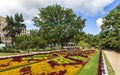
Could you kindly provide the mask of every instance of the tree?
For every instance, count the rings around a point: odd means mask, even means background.
[[[34,37],[30,35],[22,35],[16,38],[16,47],[21,49],[25,51],[27,51],[27,48],[29,51],[29,48],[36,48],[37,51],[39,48],[45,48],[47,44],[47,43],[43,38],[38,36],[34,36]]]
[[[27,51],[28,47],[29,49],[32,43],[33,39],[30,35],[22,35],[16,38],[16,45],[14,45],[18,48],[24,50],[22,51]]]
[[[89,47],[89,44],[88,43],[84,41],[80,41],[77,45],[78,46],[80,46],[84,48],[87,47]]]
[[[36,48],[37,51],[39,48],[45,48],[47,45],[47,41],[43,39],[43,37],[39,35],[38,30],[30,30],[30,35],[32,38],[32,44],[31,42],[32,47]]]
[[[2,44],[3,43],[1,39],[1,36],[0,38],[0,44]]]
[[[88,40],[90,40],[89,44],[92,46],[97,47],[99,47],[99,43],[100,39],[99,38],[99,34],[93,36]]]
[[[47,42],[41,37],[37,36],[35,36],[33,40],[34,48],[35,46],[37,51],[39,48],[43,48],[43,49],[47,46]]]
[[[63,43],[70,42],[68,41],[76,35],[80,33],[85,25],[85,19],[81,19],[81,17],[80,16],[76,16],[72,10],[73,9],[70,9],[66,8],[66,9],[61,7],[60,5],[52,5],[54,6],[49,6],[45,8],[39,9],[39,12],[38,17],[34,17],[33,22],[34,20],[35,26],[36,26],[40,28],[39,31],[39,32],[45,39],[46,41],[47,39],[48,43],[54,43],[52,44],[58,43],[56,44],[61,44],[61,48],[63,45]]]
[[[102,30],[101,35],[101,42],[100,40],[101,44],[100,42],[101,46],[101,47],[109,49],[117,49],[115,50],[120,49],[120,3],[119,5],[108,13],[103,19],[103,25],[101,27]]]
[[[18,35],[22,32],[23,28],[25,28],[26,27],[24,23],[23,24],[24,20],[22,14],[17,14],[19,13],[15,14],[15,16],[14,17],[10,16],[7,16],[6,19],[7,26],[2,30],[7,32],[6,35],[7,37],[11,37],[11,44],[14,45],[16,36],[20,36]]]
[[[38,36],[39,34],[38,35],[38,30],[36,29],[32,30],[31,29],[29,34],[34,37],[34,36]]]

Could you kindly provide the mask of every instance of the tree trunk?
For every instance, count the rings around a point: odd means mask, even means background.
[[[61,51],[63,48],[63,42],[61,42]]]
[[[36,51],[38,51],[39,47],[38,45],[36,48]]]
[[[14,41],[13,43],[13,39],[11,39],[11,44],[13,49],[14,48],[13,45]]]

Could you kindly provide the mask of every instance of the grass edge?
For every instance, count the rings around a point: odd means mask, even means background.
[[[105,53],[104,54],[105,62],[108,70],[108,74],[111,75],[115,75],[115,73],[107,57]]]

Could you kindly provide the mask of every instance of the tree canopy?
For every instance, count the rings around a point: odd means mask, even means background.
[[[43,49],[47,46],[47,42],[40,36],[38,35],[37,30],[30,30],[30,34],[24,35],[22,35],[16,38],[16,46],[15,44],[16,48],[21,49],[25,51],[29,50],[28,51],[30,50],[28,49],[34,49],[38,50],[39,48],[43,48]]]
[[[23,28],[25,28],[26,27],[24,23],[23,24],[24,20],[22,14],[18,14],[18,13],[13,16],[15,17],[9,16],[6,17],[7,26],[2,30],[5,31],[6,31],[6,35],[7,37],[11,37],[11,44],[13,45],[15,41],[16,36],[17,36],[22,32]]]
[[[36,26],[40,28],[39,31],[40,34],[50,43],[57,43],[62,45],[64,43],[69,42],[70,39],[74,37],[74,36],[78,34],[82,31],[84,26],[85,26],[85,19],[83,19],[79,16],[76,16],[73,11],[72,9],[64,8],[59,5],[55,5],[51,6],[47,6],[49,7],[39,9],[39,13],[37,17],[34,17],[33,22],[34,20],[35,26]]]
[[[101,27],[102,31],[101,30],[100,37],[101,39],[100,44],[103,48],[112,49],[120,49],[120,3],[119,5],[108,13],[103,19],[103,23]]]

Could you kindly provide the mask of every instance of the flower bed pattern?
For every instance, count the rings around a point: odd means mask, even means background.
[[[96,52],[96,50],[83,50],[85,51],[79,50],[72,50],[70,51],[66,51],[54,52],[47,54],[37,54],[24,56],[20,56],[9,58],[5,58],[0,60],[0,75],[75,75],[78,70],[82,69],[83,66],[90,60],[90,56],[95,54]]]

